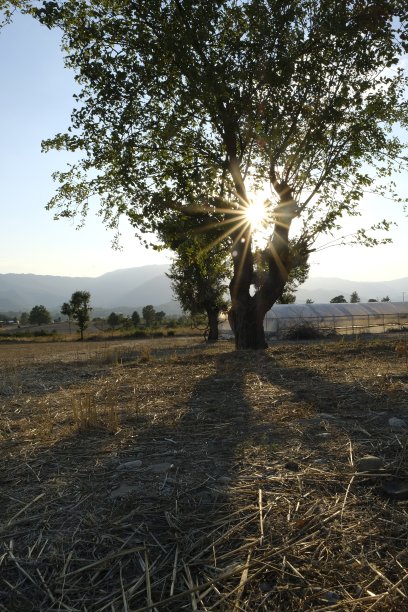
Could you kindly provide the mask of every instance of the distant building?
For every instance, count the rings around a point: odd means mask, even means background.
[[[334,330],[339,334],[378,333],[405,328],[408,330],[408,302],[371,302],[369,303],[298,304],[276,304],[267,314],[264,321],[265,332],[269,335],[278,337],[283,334],[289,329],[303,323],[308,323],[325,330]],[[231,332],[228,321],[224,321],[220,326],[220,331]]]

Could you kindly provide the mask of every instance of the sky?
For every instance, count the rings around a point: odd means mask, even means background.
[[[0,273],[26,273],[68,276],[97,276],[114,270],[169,262],[172,253],[148,250],[134,237],[134,233],[124,218],[121,227],[121,251],[112,250],[113,233],[105,228],[101,219],[94,214],[89,215],[84,228],[77,230],[71,220],[53,220],[53,213],[45,210],[45,205],[56,190],[50,174],[56,170],[63,170],[70,157],[64,152],[41,153],[41,141],[67,129],[74,101],[72,97],[76,87],[72,72],[64,67],[58,31],[50,31],[27,16],[16,15],[12,24],[0,31]],[[370,249],[363,247],[338,247],[321,250],[311,255],[310,277],[337,277],[363,281],[390,280],[408,276],[408,220],[399,204],[369,196],[365,200],[362,208],[364,216],[356,221],[346,223],[342,233],[347,234],[362,225],[366,227],[384,218],[395,220],[399,226],[392,231],[393,244]],[[408,173],[399,178],[402,193],[408,194]],[[329,237],[321,242],[331,241]]]

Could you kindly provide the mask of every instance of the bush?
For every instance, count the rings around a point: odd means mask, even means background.
[[[401,333],[408,332],[408,326],[405,326],[403,325],[398,327],[388,328],[386,331],[386,333]]]
[[[148,336],[148,335],[145,330],[135,330],[134,334],[133,332],[133,337],[136,338],[147,338]]]
[[[168,330],[167,332],[167,336],[170,337],[174,337],[175,335],[175,330]]]
[[[329,338],[336,336],[336,331],[333,329],[321,328],[311,323],[301,322],[295,324],[281,333],[281,338],[287,340],[315,340]]]

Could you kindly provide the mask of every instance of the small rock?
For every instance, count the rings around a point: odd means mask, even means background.
[[[367,455],[358,460],[356,464],[356,468],[358,472],[376,472],[383,467],[383,462],[381,458],[375,456]]]
[[[297,472],[300,470],[300,467],[298,463],[294,461],[289,461],[285,463],[284,467],[288,470],[292,471]]]
[[[132,486],[125,483],[121,483],[120,486],[115,489],[111,491],[110,495],[111,499],[117,499],[115,498],[125,497],[136,490],[137,490],[138,486]]]
[[[166,462],[167,463],[162,463],[151,465],[148,469],[155,474],[163,474],[169,471],[174,468],[174,465]]]
[[[227,476],[219,476],[221,477],[217,478],[217,482],[223,484],[227,484],[231,482],[231,478]]]
[[[407,423],[402,419],[395,417],[391,417],[388,421],[389,426],[394,430],[399,430],[407,428]]]
[[[399,500],[404,500],[408,499],[408,480],[390,480],[382,483],[382,489],[385,494],[394,499]]]
[[[321,594],[321,598],[330,605],[333,605],[337,603],[341,598],[341,597],[338,593],[328,591],[328,592],[323,593]]]
[[[142,466],[142,461],[140,460],[133,460],[120,464],[117,469],[120,470],[132,470],[138,468]]]

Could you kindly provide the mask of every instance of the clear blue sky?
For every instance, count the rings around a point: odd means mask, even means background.
[[[45,205],[53,193],[54,185],[50,175],[54,170],[63,169],[69,155],[63,153],[41,153],[41,140],[67,129],[73,102],[72,95],[76,86],[71,72],[64,68],[58,32],[45,29],[29,17],[16,16],[12,24],[0,32],[0,233],[0,273],[27,273],[78,276],[96,276],[112,270],[169,261],[165,254],[147,250],[139,244],[124,219],[122,229],[122,252],[117,252],[111,249],[112,234],[106,230],[98,217],[90,215],[84,228],[77,231],[69,220],[54,221],[52,213],[45,210]],[[367,198],[364,207],[364,218],[354,222],[354,227],[370,224],[385,217],[395,219],[400,226],[393,232],[394,244],[371,249],[360,247],[337,247],[318,252],[311,257],[311,276],[334,276],[356,280],[385,280],[408,276],[408,221],[399,206],[389,201]],[[402,189],[408,194],[408,174],[400,178]],[[347,223],[344,233],[352,231],[353,227]]]

